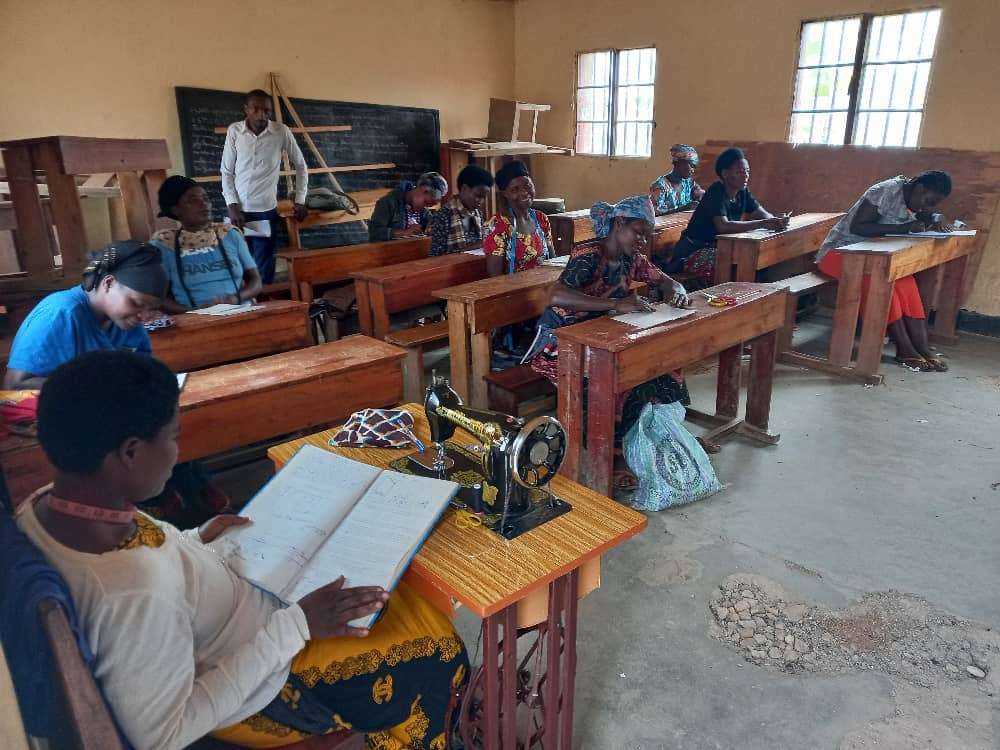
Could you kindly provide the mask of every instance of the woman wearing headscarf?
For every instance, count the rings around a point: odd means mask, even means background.
[[[705,192],[695,181],[694,174],[699,163],[698,153],[693,147],[685,144],[674,144],[669,151],[672,163],[672,171],[657,178],[650,186],[649,193],[656,215],[661,215],[685,209],[700,201]]]
[[[133,240],[115,242],[91,256],[80,285],[50,294],[40,301],[22,323],[14,339],[3,386],[11,390],[40,388],[50,373],[60,365],[86,352],[101,350],[128,350],[150,355],[152,351],[149,337],[142,324],[144,318],[158,309],[167,290],[167,278],[161,263],[160,251],[156,246]]]
[[[432,217],[429,209],[436,205],[448,191],[447,181],[437,172],[427,172],[419,176],[416,182],[404,181],[376,203],[372,216],[368,223],[370,242],[377,242],[414,237],[426,234]]]
[[[239,304],[252,299],[261,289],[262,283],[260,274],[242,234],[233,225],[212,222],[211,203],[206,191],[192,179],[178,175],[167,178],[161,186],[158,195],[161,216],[174,219],[181,223],[181,228],[159,230],[150,241],[160,249],[164,269],[170,281],[170,296],[163,303],[164,312],[179,313],[220,303]]]
[[[525,163],[514,161],[503,166],[495,175],[496,185],[507,205],[492,218],[488,225],[483,247],[487,260],[487,271],[489,276],[497,276],[535,268],[541,260],[554,254],[554,247],[548,218],[541,212],[531,208],[536,190]]]
[[[608,313],[616,314],[640,311],[646,307],[631,289],[631,283],[636,280],[658,288],[663,298],[678,307],[688,306],[686,289],[654,266],[645,253],[654,220],[653,208],[648,196],[632,196],[614,205],[599,202],[590,209],[595,233],[601,243],[576,249],[551,294],[550,305],[540,318],[536,338],[525,359],[535,371],[557,384],[558,352],[555,329]],[[619,414],[615,429],[616,460],[615,483],[619,489],[633,489],[636,481],[625,466],[620,454],[621,439],[638,419],[646,403],[689,403],[687,388],[680,372],[654,378],[618,396]]]

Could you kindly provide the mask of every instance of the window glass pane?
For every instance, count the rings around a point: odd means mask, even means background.
[[[824,37],[821,55],[821,64],[827,65],[839,63],[839,56],[842,38],[843,28],[843,21],[832,21],[825,24]]]
[[[596,89],[578,89],[577,94],[577,117],[578,121],[587,121],[595,119],[594,114],[594,101]]]
[[[874,68],[868,66],[863,69],[862,74],[862,78],[861,91],[858,104],[860,110],[870,108],[871,104],[874,73]]]
[[[610,84],[610,51],[600,51],[602,52],[582,53],[578,56],[578,86],[598,86]]]
[[[926,96],[927,86],[930,70],[930,63],[921,63],[917,65],[913,90],[913,96],[911,102],[911,107],[917,109],[922,109],[924,105]]]
[[[842,145],[845,141],[847,122],[847,112],[837,112],[832,114],[828,139],[826,143],[834,145]]]
[[[909,109],[912,98],[912,94],[915,81],[916,64],[902,64],[904,65],[893,66],[895,69],[895,77],[890,102],[890,109]]]
[[[889,146],[904,146],[908,114],[904,112],[895,112],[888,115],[885,138],[882,145]]]
[[[909,113],[907,129],[904,145],[908,147],[917,147],[920,127],[922,119],[922,114],[918,112]]]
[[[815,69],[806,69],[804,70],[799,70],[797,77],[797,84],[794,105],[794,110],[809,110],[815,108],[815,94],[818,71]]]
[[[874,68],[872,97],[870,105],[872,109],[883,109],[888,107],[890,98],[893,76],[893,66],[883,65]]]
[[[594,125],[593,132],[593,153],[600,154],[607,154],[609,149],[608,144],[609,133],[607,124],[601,123]]]
[[[864,143],[863,145],[878,146],[882,145],[887,122],[887,114],[883,112],[871,112],[869,116],[867,131]]]
[[[899,15],[883,17],[877,45],[874,49],[874,56],[870,57],[870,61],[887,61],[897,59],[900,46],[903,16]]]
[[[849,90],[853,69],[848,66],[842,66],[837,69],[837,73],[833,106],[836,109],[848,109],[850,101],[850,94]]]
[[[829,134],[830,122],[830,114],[817,114],[814,119],[811,137],[812,143],[827,143]]]
[[[856,18],[846,19],[844,30],[842,37],[840,54],[838,62],[846,64],[853,64],[855,58],[860,30],[860,19]]]
[[[928,14],[924,12],[906,14],[903,18],[902,35],[899,53],[897,59],[910,60],[918,58],[920,51],[923,34]]]
[[[941,10],[933,10],[928,12],[927,21],[922,42],[920,48],[920,57],[930,59],[934,52],[936,37],[940,21],[941,14]]]
[[[821,68],[819,72],[818,82],[816,92],[816,102],[815,109],[829,109],[832,107],[834,87],[835,69],[831,68]]]
[[[812,114],[793,114],[792,119],[789,140],[793,143],[808,143],[812,118]]]
[[[616,135],[615,156],[641,157],[647,157],[651,155],[652,126],[648,123],[627,122],[618,124],[615,131]]]
[[[817,22],[813,23],[803,24],[801,37],[799,66],[811,66],[819,64],[823,38],[824,22]]]
[[[868,119],[869,115],[864,112],[859,112],[855,122],[855,131],[852,135],[852,143],[862,145],[865,141],[867,131]]]

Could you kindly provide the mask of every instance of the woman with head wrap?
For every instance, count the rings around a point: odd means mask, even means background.
[[[650,186],[649,193],[656,214],[660,215],[685,209],[700,201],[705,192],[693,178],[699,162],[698,152],[691,146],[682,144],[676,144],[669,149],[672,162],[672,171],[657,178]]]
[[[647,306],[631,289],[631,283],[637,281],[658,288],[663,298],[679,308],[687,306],[688,300],[685,288],[655,267],[645,254],[654,219],[653,208],[648,196],[633,196],[613,205],[598,202],[590,209],[595,233],[601,243],[576,249],[551,294],[550,305],[540,319],[536,339],[525,358],[534,370],[557,385],[558,353],[555,329],[607,313],[617,314],[644,310]],[[681,372],[657,377],[619,395],[619,418],[615,431],[616,446],[620,447],[622,437],[638,419],[646,403],[690,402]],[[616,451],[616,485],[621,489],[635,488],[635,480]]]
[[[776,217],[767,211],[748,190],[750,166],[743,152],[737,148],[729,148],[722,152],[715,162],[715,172],[719,178],[705,193],[695,210],[685,230],[667,258],[656,257],[657,265],[668,273],[684,272],[694,274],[700,286],[708,286],[713,282],[714,274],[716,237],[720,234],[731,234],[764,228],[777,231],[788,227],[789,215]]]
[[[158,195],[161,215],[180,221],[180,228],[159,230],[150,241],[160,249],[164,269],[170,281],[170,297],[164,301],[163,310],[178,313],[219,303],[238,304],[251,300],[262,288],[261,276],[243,236],[233,225],[212,222],[211,203],[205,190],[192,179],[182,176],[171,176],[161,185]]]
[[[141,324],[143,319],[159,308],[167,289],[167,278],[162,266],[159,248],[143,242],[128,240],[111,244],[93,255],[83,274],[83,283],[72,288],[52,293],[40,301],[22,323],[14,339],[3,386],[11,390],[40,388],[50,373],[61,364],[89,351],[126,349],[149,355],[152,351],[149,336]]]
[[[536,267],[541,260],[552,255],[554,246],[548,219],[543,213],[532,208],[535,188],[526,165],[519,161],[513,161],[503,166],[495,175],[496,185],[506,204],[489,222],[483,248],[487,258],[487,271],[489,276],[496,276],[525,270]]]
[[[427,172],[419,176],[416,182],[404,181],[376,203],[369,225],[369,241],[377,242],[414,237],[426,234],[432,217],[429,209],[436,205],[448,191],[447,181],[437,172]]]

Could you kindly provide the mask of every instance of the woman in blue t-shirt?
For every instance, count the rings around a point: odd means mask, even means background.
[[[52,293],[40,301],[22,323],[14,339],[4,380],[4,387],[11,390],[40,388],[50,373],[60,365],[84,353],[99,350],[129,350],[148,355],[152,353],[149,336],[141,324],[144,318],[158,309],[167,288],[167,277],[162,267],[159,248],[132,239],[111,244],[93,255],[83,274],[83,283],[72,288]]]
[[[158,194],[161,215],[179,221],[182,228],[157,231],[151,240],[162,252],[163,267],[170,281],[170,297],[164,302],[163,310],[170,313],[179,313],[220,303],[239,304],[250,300],[262,289],[261,277],[242,234],[231,225],[212,222],[211,204],[206,191],[193,180],[183,176],[172,176],[163,183]]]

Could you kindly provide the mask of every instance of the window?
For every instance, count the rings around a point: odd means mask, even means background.
[[[792,143],[847,144],[915,147],[918,141],[930,70],[941,13],[939,9],[879,16],[863,16],[803,23],[789,137]]]
[[[606,50],[578,54],[576,102],[577,123],[575,149],[580,154],[649,158],[652,150],[653,107],[656,60],[656,48],[625,50]]]

